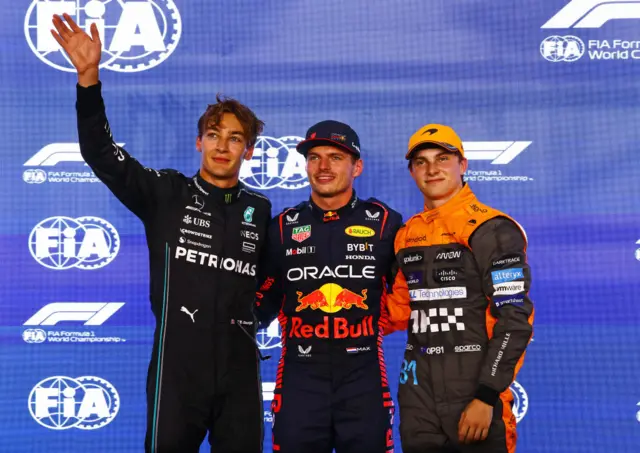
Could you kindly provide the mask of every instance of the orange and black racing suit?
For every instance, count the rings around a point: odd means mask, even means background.
[[[400,229],[395,241],[396,256],[399,267],[389,299],[390,324],[387,332],[408,328],[408,337],[399,386],[400,430],[403,453],[468,452],[514,453],[516,440],[516,424],[511,409],[513,399],[509,387],[522,364],[526,347],[532,335],[533,305],[528,296],[531,278],[526,256],[527,238],[521,227],[508,216],[479,202],[467,184],[457,195],[439,208],[425,211],[414,216]],[[494,406],[493,417],[487,440],[475,444],[461,445],[458,441],[458,423],[465,406],[475,398]]]
[[[282,352],[278,368],[273,403],[273,452],[290,453],[330,453],[335,448],[338,453],[380,453],[393,451],[392,423],[394,407],[387,380],[382,347],[382,337],[387,317],[385,312],[387,277],[395,260],[393,246],[394,237],[402,222],[401,215],[375,199],[361,200],[354,195],[347,205],[335,211],[324,211],[309,200],[276,216],[269,228],[263,283],[258,294],[257,315],[264,326],[278,315],[282,331]]]

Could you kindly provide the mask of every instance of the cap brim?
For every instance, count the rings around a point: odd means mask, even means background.
[[[344,151],[359,157],[361,155],[342,143],[328,139],[320,138],[315,138],[304,140],[296,145],[296,149],[298,152],[306,156],[309,150],[317,146],[331,146],[336,147]]]
[[[411,159],[411,156],[414,152],[429,148],[434,145],[437,147],[442,149],[447,152],[454,153],[462,153],[462,151],[456,147],[450,144],[443,142],[425,140],[415,145],[406,153],[405,157],[407,160]]]

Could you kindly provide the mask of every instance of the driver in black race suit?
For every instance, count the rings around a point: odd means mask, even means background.
[[[363,172],[358,136],[348,125],[334,121],[324,121],[311,127],[297,149],[306,156],[308,178],[312,188],[311,199],[286,210],[274,218],[269,227],[265,272],[258,295],[257,315],[265,326],[278,314],[282,332],[282,353],[278,368],[273,403],[273,451],[281,453],[331,453],[335,447],[336,453],[380,453],[393,451],[392,425],[394,409],[388,385],[382,347],[382,334],[386,324],[386,287],[391,265],[394,261],[393,240],[402,220],[400,215],[375,199],[362,200],[356,196],[352,186],[354,179]]]
[[[238,180],[241,162],[251,158],[254,143],[263,125],[247,107],[234,100],[221,100],[210,106],[200,120],[196,145],[202,156],[200,171],[191,178],[172,170],[155,171],[144,167],[114,142],[107,119],[98,74],[101,46],[95,23],[91,27],[91,38],[66,15],[67,26],[55,15],[56,39],[68,54],[78,72],[77,99],[78,131],[82,156],[96,174],[125,206],[144,222],[149,251],[151,307],[157,321],[147,382],[147,429],[144,451],[156,453],[197,453],[208,430],[211,449],[217,453],[261,453],[263,441],[263,412],[252,308],[255,297],[257,266],[271,211],[270,200],[245,188]]]

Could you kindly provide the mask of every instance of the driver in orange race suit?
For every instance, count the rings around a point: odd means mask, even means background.
[[[398,394],[402,451],[409,453],[514,453],[516,444],[516,423],[511,408],[513,398],[509,388],[523,362],[525,350],[531,338],[534,309],[528,294],[531,283],[531,274],[526,255],[527,237],[520,225],[509,216],[480,202],[462,178],[467,166],[462,141],[450,127],[438,124],[428,124],[417,131],[410,139],[406,157],[411,175],[424,198],[424,211],[411,217],[399,231],[394,242],[398,268],[388,300],[390,322],[387,332],[409,329]]]

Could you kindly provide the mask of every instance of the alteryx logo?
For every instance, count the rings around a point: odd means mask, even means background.
[[[493,284],[496,284],[508,282],[524,278],[523,269],[521,268],[510,268],[512,269],[507,269],[496,271],[491,272]]]

